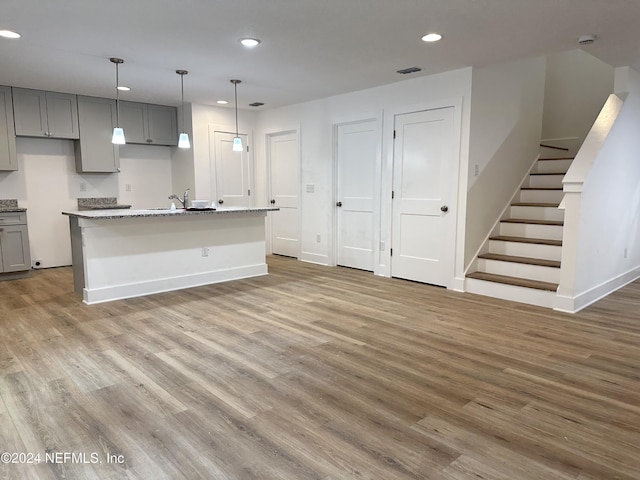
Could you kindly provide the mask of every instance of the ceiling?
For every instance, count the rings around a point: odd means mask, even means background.
[[[184,79],[185,101],[212,105],[221,98],[233,102],[232,78],[242,79],[237,91],[240,109],[255,101],[265,102],[264,109],[311,100],[467,66],[482,66],[577,48],[577,36],[596,33],[599,41],[583,49],[615,67],[630,65],[640,70],[640,0],[55,0],[1,0],[0,29],[11,29],[23,35],[17,40],[0,39],[0,84],[115,98],[115,68],[108,57],[122,57],[125,62],[120,68],[120,81],[133,89],[121,95],[121,99],[173,105],[180,103],[180,81],[176,68],[190,71]],[[262,44],[250,50],[241,46],[238,40],[246,35],[261,38]],[[421,42],[421,36],[434,30],[445,37],[434,45]],[[421,72],[402,76],[395,71],[413,65],[423,68]]]

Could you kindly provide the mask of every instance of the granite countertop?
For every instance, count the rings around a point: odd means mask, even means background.
[[[0,213],[24,212],[28,209],[19,207],[18,206],[17,199],[0,199]]]
[[[89,219],[119,219],[139,217],[161,217],[180,216],[203,215],[214,215],[238,213],[252,213],[272,211],[278,211],[279,207],[220,207],[216,209],[209,208],[205,209],[178,209],[174,210],[168,209],[137,209],[135,210],[123,209],[72,211],[63,211],[62,214],[75,217]]]
[[[77,198],[78,210],[93,210],[116,209],[126,209],[131,208],[131,205],[119,204],[117,202],[117,197],[91,197],[87,198]]]

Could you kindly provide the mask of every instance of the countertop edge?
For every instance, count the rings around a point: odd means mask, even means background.
[[[104,210],[68,211],[62,211],[61,213],[70,217],[74,217],[86,219],[97,220],[118,219],[148,217],[180,217],[198,215],[244,214],[247,213],[258,213],[270,211],[278,211],[279,207],[248,207],[244,208],[222,208],[214,210],[187,210],[179,209],[175,211],[167,210],[142,209],[134,210],[125,209],[121,210],[108,209]]]
[[[4,208],[0,208],[0,214],[5,213],[17,213],[26,212],[27,210],[26,208],[20,207],[6,207]]]

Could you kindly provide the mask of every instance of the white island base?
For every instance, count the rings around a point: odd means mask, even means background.
[[[265,246],[265,218],[267,209],[223,210],[225,211],[201,212],[157,213],[153,211],[64,212],[70,219],[74,284],[75,291],[83,294],[83,302],[91,304],[163,292],[267,274]]]

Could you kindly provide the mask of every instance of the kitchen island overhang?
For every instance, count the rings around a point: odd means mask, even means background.
[[[215,210],[121,210],[99,211],[64,211],[70,222],[74,290],[82,294],[84,303],[90,304],[135,297],[267,274],[265,230],[266,212],[279,210],[272,207],[226,207]]]

